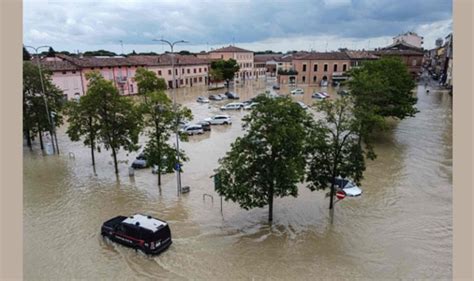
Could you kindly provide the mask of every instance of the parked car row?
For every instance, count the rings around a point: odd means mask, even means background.
[[[326,92],[315,92],[312,94],[312,98],[314,98],[320,100],[326,99],[330,97],[329,96]]]
[[[240,97],[235,93],[231,92],[227,92],[223,94],[213,94],[209,95],[208,99],[202,96],[198,97],[197,102],[204,103],[208,103],[210,99],[211,100],[216,101],[221,101],[225,99],[240,99]]]

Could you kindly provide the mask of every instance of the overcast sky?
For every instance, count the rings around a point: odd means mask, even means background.
[[[124,53],[145,51],[163,52],[169,49],[151,39],[186,40],[191,43],[177,46],[175,50],[205,51],[231,44],[256,51],[269,50],[279,51],[296,50],[336,50],[341,47],[353,49],[371,49],[391,44],[393,36],[408,31],[414,31],[424,37],[424,48],[433,48],[436,38],[448,35],[452,29],[452,0],[290,0],[286,1],[244,0],[207,1],[203,0],[150,0],[146,1],[104,0],[55,0],[50,1],[38,0],[23,0],[24,44],[33,46],[50,45],[57,51],[64,50],[72,52],[105,49],[120,53],[122,52],[121,40]]]

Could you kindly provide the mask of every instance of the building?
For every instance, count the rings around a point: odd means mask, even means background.
[[[52,72],[52,82],[63,91],[66,99],[70,99],[80,97],[86,93],[88,82],[86,78],[87,73],[93,71],[99,71],[105,79],[112,81],[121,95],[134,95],[138,93],[138,86],[134,79],[136,71],[140,66],[156,72],[158,77],[165,79],[169,88],[172,88],[172,72],[171,59],[170,55],[148,56],[112,57],[73,57],[59,54],[52,58],[45,58],[41,59],[41,64]],[[197,85],[207,85],[208,77],[209,61],[192,56],[175,55],[175,75],[177,87],[191,87]]]
[[[417,48],[422,48],[423,42],[423,37],[413,32],[405,32],[407,33],[396,35],[398,36],[393,37],[393,44],[401,43],[403,42],[411,45],[416,47]]]
[[[225,47],[213,50],[207,53],[199,53],[196,57],[203,59],[208,59],[212,60],[219,59],[227,60],[232,58],[237,61],[237,63],[240,67],[239,72],[235,74],[234,81],[238,82],[242,82],[246,80],[255,78],[254,71],[254,52],[233,46]]]
[[[399,42],[390,45],[384,48],[378,49],[371,51],[372,54],[381,57],[386,57],[391,56],[400,58],[407,66],[409,71],[413,78],[417,79],[419,77],[421,69],[423,62],[424,53],[422,49],[409,44],[405,42]]]
[[[263,71],[265,72],[265,77],[268,78],[276,78],[277,74],[277,70],[279,63],[281,64],[283,63],[279,61],[283,55],[279,54],[260,54],[258,55],[254,55],[254,66],[257,72],[259,72],[259,73]]]
[[[292,59],[292,69],[286,73],[280,72],[279,76],[288,76],[288,79],[282,78],[279,79],[280,83],[291,83],[313,85],[318,85],[322,82],[332,83],[342,81],[348,78],[345,74],[350,68],[351,61],[349,56],[344,52],[308,52],[306,53],[301,53],[293,54]]]
[[[366,50],[346,50],[345,52],[348,56],[350,60],[350,66],[351,68],[355,68],[360,67],[363,63],[367,61],[371,61],[379,59],[379,57]]]

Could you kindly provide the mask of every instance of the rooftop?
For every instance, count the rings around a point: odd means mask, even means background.
[[[350,59],[348,55],[344,52],[309,52],[309,53],[305,55],[297,56],[293,59],[298,60],[348,60]]]
[[[352,59],[378,59],[378,56],[375,55],[370,53],[369,51],[361,50],[363,51],[355,50],[347,50],[349,51],[345,51],[345,52],[351,60]]]
[[[220,52],[252,52],[253,54],[253,51],[248,50],[233,46],[229,45],[230,46],[224,47],[210,51],[211,53]]]
[[[123,222],[124,223],[135,225],[137,224],[138,222],[140,227],[150,230],[154,232],[158,230],[161,226],[167,225],[167,223],[163,221],[150,217],[152,216],[147,216],[140,214],[136,214],[134,215],[126,218]]]

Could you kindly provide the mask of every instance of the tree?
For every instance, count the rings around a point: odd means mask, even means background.
[[[228,90],[229,88],[229,83],[233,78],[234,80],[235,73],[239,71],[240,67],[237,63],[237,61],[233,59],[224,60],[220,59],[222,60],[213,61],[211,64],[211,70],[215,70],[217,75],[223,74],[222,75],[222,79],[226,81],[226,84]]]
[[[23,62],[23,129],[27,144],[31,148],[31,142],[35,139],[35,135],[38,134],[42,151],[44,149],[42,136],[43,132],[49,132],[51,137],[53,137],[52,120],[56,126],[61,126],[63,117],[62,112],[64,100],[62,91],[53,84],[50,71],[41,67],[41,71],[45,93],[43,95],[43,90],[38,69],[38,66],[29,61]],[[47,102],[49,112],[52,117],[48,117],[45,104]],[[53,112],[56,114],[51,114]]]
[[[94,153],[95,149],[100,149],[97,139],[99,134],[100,124],[98,114],[98,108],[93,95],[86,95],[81,97],[79,101],[73,101],[68,103],[67,110],[68,122],[69,126],[66,132],[69,137],[72,141],[79,141],[82,137],[84,145],[90,147],[91,153],[92,164],[95,168],[95,158]]]
[[[82,55],[87,56],[117,56],[117,54],[113,52],[105,50],[99,50],[95,51],[87,51]]]
[[[31,60],[31,56],[30,54],[24,46],[23,47],[23,61],[29,61]]]
[[[221,69],[216,68],[212,68],[209,70],[209,74],[210,80],[211,82],[216,83],[224,80],[223,75]]]
[[[96,114],[98,121],[98,140],[102,143],[106,150],[112,150],[112,156],[114,161],[115,173],[118,174],[117,152],[122,148],[127,151],[136,151],[138,148],[137,144],[139,135],[141,131],[142,125],[140,113],[131,100],[126,97],[119,95],[118,91],[111,81],[105,80],[99,72],[94,71],[86,74],[88,81],[88,87],[87,94],[95,103],[94,108],[97,109]]]
[[[359,121],[355,118],[353,104],[350,97],[344,97],[333,101],[321,101],[317,106],[317,110],[323,114],[322,118],[313,124],[309,131],[308,160],[308,174],[306,180],[309,184],[308,187],[311,191],[318,190],[322,190],[330,186],[330,203],[329,208],[332,209],[335,192],[335,183],[334,179],[339,176],[345,177],[349,177],[358,184],[362,178],[365,167],[365,162],[363,149],[358,140],[358,134],[357,129]]]
[[[178,125],[178,120],[192,120],[192,115],[191,110],[180,106],[174,107],[170,99],[165,92],[167,86],[165,80],[156,76],[155,72],[147,70],[143,68],[138,68],[136,72],[135,79],[138,85],[139,95],[143,96],[143,103],[140,111],[145,115],[144,124],[152,129],[148,132],[149,138],[145,148],[145,154],[148,165],[157,165],[158,185],[161,186],[161,174],[172,172],[178,158],[187,161],[184,151],[179,151],[179,156],[173,147],[168,142],[172,132],[175,131]]]
[[[247,210],[251,208],[269,206],[268,219],[270,223],[273,219],[273,201],[274,197],[297,196],[298,192],[296,184],[304,179],[305,167],[306,128],[312,121],[308,114],[297,104],[288,97],[283,97],[274,99],[261,95],[255,100],[258,104],[243,120],[247,133],[242,137],[237,138],[224,158],[219,160],[220,166],[215,170],[217,178],[216,192],[227,200],[238,202],[241,207]]]
[[[372,159],[376,157],[372,149],[371,142],[372,133],[377,130],[382,130],[386,127],[385,122],[385,118],[390,117],[400,119],[414,116],[418,111],[415,106],[417,99],[412,92],[415,83],[406,66],[399,58],[393,57],[385,57],[379,60],[366,62],[359,68],[352,69],[349,73],[351,77],[347,83],[355,102],[355,106],[354,113],[359,121],[358,126],[359,144],[364,143],[367,149],[368,157]]]
[[[49,47],[48,52],[46,56],[49,57],[53,57],[57,54],[56,53],[52,47]]]

